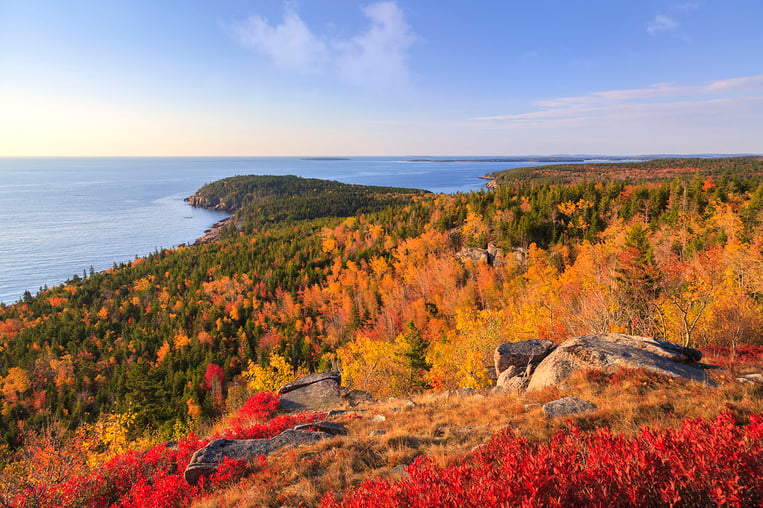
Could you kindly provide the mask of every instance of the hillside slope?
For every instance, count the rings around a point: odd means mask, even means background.
[[[397,189],[380,189],[270,177],[240,177],[210,187],[205,207],[232,200],[241,208],[221,242],[158,252],[85,279],[75,279],[11,306],[0,306],[0,423],[8,468],[19,467],[34,440],[55,435],[59,451],[76,436],[92,436],[91,461],[95,465],[142,437],[152,442],[176,439],[194,429],[206,432],[215,421],[238,407],[255,391],[267,391],[299,373],[341,366],[346,384],[380,398],[493,384],[487,367],[496,344],[527,338],[547,338],[557,342],[570,336],[611,331],[647,335],[697,347],[725,347],[730,356],[744,346],[759,346],[763,335],[763,179],[750,163],[736,160],[713,160],[714,174],[697,170],[695,161],[659,161],[652,169],[671,167],[681,169],[643,182],[617,178],[576,183],[553,183],[541,178],[498,180],[494,191],[444,196]],[[488,249],[495,253],[488,265],[458,253],[464,248]],[[257,183],[272,182],[279,190],[255,191]]]

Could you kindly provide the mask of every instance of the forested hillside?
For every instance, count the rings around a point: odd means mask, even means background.
[[[760,177],[763,173],[763,158],[754,156],[748,157],[669,159],[655,159],[638,162],[614,163],[607,162],[597,163],[551,165],[538,167],[512,169],[491,173],[491,177],[501,182],[538,181],[558,183],[578,183],[584,181],[602,181],[610,179],[620,179],[632,182],[661,180],[666,178],[699,176],[720,178],[723,174],[743,174]]]
[[[424,195],[428,192],[412,189],[344,184],[339,182],[292,176],[249,175],[227,178],[205,185],[187,199],[192,205],[224,211],[234,214],[234,222],[237,226],[231,229],[228,234],[240,232],[253,233],[261,223],[296,221],[326,217],[344,217],[373,212],[407,203],[411,197]]]
[[[490,352],[500,342],[536,337],[558,340],[577,334],[613,331],[650,335],[697,347],[760,344],[763,327],[763,184],[760,160],[730,159],[657,161],[626,165],[641,172],[625,178],[609,178],[622,166],[549,166],[497,175],[497,189],[469,194],[433,195],[419,191],[355,186],[286,177],[236,177],[211,184],[200,191],[193,203],[235,211],[237,219],[220,242],[159,252],[84,279],[77,278],[0,310],[0,426],[3,442],[15,448],[27,432],[52,425],[69,430],[102,423],[114,415],[129,415],[132,435],[151,429],[168,438],[217,416],[239,403],[249,390],[272,389],[277,380],[302,372],[341,366],[345,382],[379,396],[487,384]],[[490,242],[502,250],[499,263],[476,263],[456,255],[463,246],[486,248]],[[596,174],[597,178],[569,177],[572,171]]]

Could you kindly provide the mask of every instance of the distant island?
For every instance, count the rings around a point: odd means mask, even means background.
[[[304,157],[306,158],[302,158],[299,160],[312,161],[344,161],[351,160],[350,158],[336,157]]]

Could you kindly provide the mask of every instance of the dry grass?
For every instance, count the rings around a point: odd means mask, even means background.
[[[196,503],[196,507],[316,506],[327,491],[342,491],[369,479],[384,478],[393,479],[402,475],[401,468],[424,454],[442,465],[462,459],[474,448],[508,427],[514,432],[529,439],[543,440],[572,423],[586,431],[606,426],[616,433],[634,433],[647,424],[652,427],[676,427],[686,418],[712,418],[724,411],[731,411],[739,421],[745,421],[750,413],[763,412],[763,389],[759,386],[738,383],[732,370],[713,373],[719,387],[710,387],[692,382],[662,377],[639,371],[624,371],[612,376],[578,375],[569,381],[565,389],[552,388],[520,396],[512,395],[489,396],[486,392],[463,398],[426,395],[375,403],[364,407],[363,411],[345,413],[334,420],[348,427],[351,435],[326,441],[310,447],[292,450],[269,458],[265,467],[237,485]],[[575,396],[594,403],[599,410],[570,418],[546,419],[541,404],[564,396]],[[384,435],[371,435],[372,431],[384,431]],[[757,371],[763,370],[763,365],[757,365]]]

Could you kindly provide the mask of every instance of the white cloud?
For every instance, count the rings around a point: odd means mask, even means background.
[[[708,93],[713,92],[738,93],[753,93],[763,91],[763,75],[756,76],[737,78],[716,81],[704,88]]]
[[[657,14],[653,20],[647,25],[647,32],[653,36],[658,34],[662,32],[669,32],[674,31],[679,27],[678,23],[671,18],[665,15],[661,14]]]
[[[376,89],[385,89],[403,87],[411,80],[407,62],[407,51],[417,38],[405,19],[404,14],[395,2],[375,2],[362,10],[370,24],[362,32],[352,38],[328,40],[326,36],[314,34],[296,11],[292,4],[286,3],[282,23],[272,25],[263,16],[252,16],[245,22],[233,27],[234,36],[243,46],[269,57],[279,68],[304,72],[331,72],[350,84]]]
[[[291,4],[286,4],[282,23],[271,26],[266,18],[259,16],[252,16],[244,23],[233,27],[235,37],[243,46],[264,54],[271,58],[279,68],[304,72],[316,71],[321,67],[327,56],[326,44],[312,33],[299,16]]]
[[[629,122],[636,122],[640,125],[653,124],[652,129],[662,129],[668,123],[686,128],[705,128],[709,132],[724,125],[731,128],[735,119],[743,119],[748,123],[763,117],[763,75],[717,80],[703,86],[683,86],[673,83],[658,83],[645,88],[599,91],[584,96],[555,98],[537,102],[538,110],[514,114],[483,116],[471,119],[473,126],[482,129],[499,129],[573,127],[597,125],[605,130]]]
[[[363,12],[372,24],[365,32],[349,41],[338,41],[335,45],[338,51],[337,62],[342,76],[351,83],[378,88],[393,88],[400,84],[406,84],[409,80],[409,73],[406,60],[408,48],[413,44],[416,38],[405,20],[402,12],[394,2],[381,2],[366,7]]]

